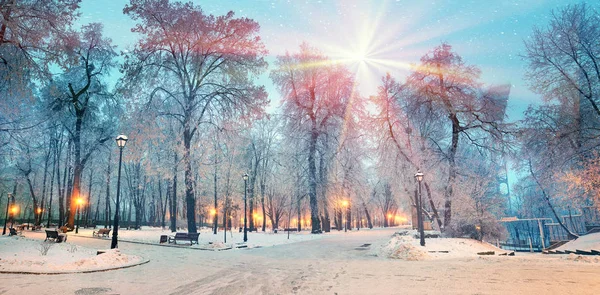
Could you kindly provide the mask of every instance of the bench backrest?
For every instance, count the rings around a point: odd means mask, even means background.
[[[189,238],[188,233],[176,233],[175,236],[176,239],[185,239]]]
[[[188,236],[190,240],[194,240],[197,241],[200,233],[188,233]]]
[[[46,232],[46,236],[49,238],[58,238],[58,231],[54,230],[45,230]]]

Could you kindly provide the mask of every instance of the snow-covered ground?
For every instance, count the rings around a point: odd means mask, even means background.
[[[258,232],[248,232],[248,240],[246,244],[248,248],[263,247],[268,247],[272,246],[322,238],[324,235],[311,235],[307,230],[299,233],[291,233],[288,240],[288,234],[283,232],[276,233],[268,232]],[[223,231],[219,231],[216,235],[209,228],[201,228],[198,243],[191,247],[195,248],[216,249],[233,248],[237,245],[243,243],[243,234],[236,231],[226,233],[226,243]],[[155,244],[159,244],[161,235],[165,235],[169,236],[174,235],[170,230],[157,227],[148,227],[144,226],[139,230],[129,230],[119,229],[118,236],[120,241],[129,241]],[[70,237],[74,236],[89,237],[93,237],[93,231],[98,229],[86,229],[80,228],[78,235],[73,232],[69,233]],[[186,245],[184,241],[177,244]],[[112,235],[112,230],[109,238],[103,238],[109,240]]]
[[[470,252],[494,246],[450,239],[427,239],[425,248],[429,251],[449,251],[450,256],[431,257],[417,261],[394,259],[376,254],[394,238],[393,234],[401,229],[393,228],[329,233],[314,239],[300,239],[293,243],[277,245],[273,247],[261,247],[224,251],[195,251],[188,246],[176,247],[162,247],[154,245],[120,242],[119,247],[122,253],[142,256],[149,259],[149,263],[134,267],[101,273],[46,276],[36,276],[20,274],[0,274],[0,294],[336,294],[596,294],[600,286],[600,264],[568,259],[568,255],[544,255],[537,253],[518,253],[514,256],[476,256]],[[79,237],[70,234],[68,242],[90,249],[104,249],[110,245],[110,240]],[[259,234],[251,233],[248,240],[260,241]],[[418,245],[418,241],[407,241],[398,244]],[[25,231],[27,237],[38,235]],[[292,237],[305,235],[292,233]]]
[[[426,239],[426,247],[420,246],[420,240],[415,238],[416,231],[410,230],[401,230],[392,236],[388,242],[373,250],[378,256],[411,261],[415,261],[435,259],[451,259],[471,257],[479,257],[477,253],[494,251],[494,255],[505,254],[508,252],[490,244],[470,239],[444,238],[436,238]]]
[[[68,242],[63,243],[45,242],[39,239],[34,239],[16,236],[14,237],[2,236],[0,239],[0,271],[5,272],[57,273],[58,272],[63,273],[89,271],[104,270],[128,266],[143,262],[140,256],[123,254],[116,250],[108,250],[101,255],[97,255],[97,249],[92,249]],[[45,246],[47,251],[43,250]]]

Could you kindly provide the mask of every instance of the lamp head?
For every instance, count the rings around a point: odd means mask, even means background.
[[[419,170],[414,176],[417,181],[420,182],[423,180],[424,174]]]
[[[243,180],[248,180],[248,175],[246,172],[243,176]]]
[[[127,140],[128,142],[128,137],[122,134],[118,136],[117,135],[116,142],[118,147],[121,148],[125,147]]]

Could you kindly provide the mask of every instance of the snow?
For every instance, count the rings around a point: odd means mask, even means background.
[[[420,240],[415,238],[418,232],[411,230],[402,230],[395,233],[387,243],[375,249],[375,255],[382,257],[386,257],[410,261],[435,260],[440,259],[452,259],[472,257],[480,257],[477,253],[482,252],[494,251],[496,255],[508,252],[490,244],[471,239],[449,238],[427,238],[425,247],[420,246]]]
[[[272,232],[262,232],[248,232],[248,240],[245,244],[247,248],[268,247],[322,238],[324,235],[311,235],[307,230],[299,233],[291,233],[288,240],[287,233],[280,232],[276,234]],[[224,234],[221,230],[215,235],[210,228],[201,228],[197,244],[192,245],[191,248],[214,249],[222,249],[235,248],[243,243],[243,234],[237,231],[231,232],[227,231],[227,242],[224,242]],[[161,234],[169,236],[176,235],[169,230],[158,227],[150,227],[144,226],[139,230],[128,230],[120,229],[118,232],[119,241],[128,241],[155,244],[159,244]],[[70,233],[70,236],[92,237],[94,229],[84,229],[80,228],[78,234]],[[177,245],[186,246],[186,242],[178,242]],[[109,236],[112,237],[112,230]],[[187,243],[188,248],[190,243]]]
[[[580,237],[575,240],[569,242],[554,250],[561,250],[559,251],[569,250],[573,251],[578,250],[582,250],[586,251],[595,250],[600,251],[600,233],[594,233],[586,235]]]
[[[133,265],[142,262],[142,258],[135,255],[127,255],[120,253],[119,249],[111,250],[106,250],[106,254],[96,255],[96,249],[92,249],[67,242],[63,243],[45,242],[39,239],[32,239],[18,236],[14,237],[4,236],[0,238],[0,271],[7,272],[62,273],[92,271],[109,269]],[[46,255],[42,255],[41,247],[44,243],[50,247]]]
[[[151,262],[138,266],[111,271],[88,274],[84,273],[48,276],[35,276],[23,274],[0,274],[0,294],[336,294],[571,294],[596,294],[600,283],[600,269],[597,263],[588,263],[588,259],[565,255],[545,255],[538,253],[518,253],[514,256],[477,256],[475,252],[492,249],[492,245],[461,239],[426,239],[425,251],[449,251],[449,253],[427,253],[427,259],[409,261],[376,254],[393,240],[393,245],[407,245],[422,250],[417,239],[399,239],[394,233],[405,229],[392,228],[329,233],[312,238],[307,233],[294,233],[290,235],[292,242],[270,246],[221,251],[199,251],[189,246],[165,247],[157,245],[161,230],[145,228],[140,232],[130,231],[134,235],[147,235],[152,244],[129,243],[121,241],[118,246],[122,253],[145,257]],[[80,230],[80,237],[69,233],[68,243],[77,244],[78,251],[85,249],[105,249],[110,246],[110,239],[92,238]],[[287,234],[275,234],[249,233],[249,242],[266,246],[269,239],[277,243],[287,238]],[[43,240],[44,234],[25,231],[27,239]],[[223,233],[219,232],[215,239],[215,247],[219,247]],[[215,236],[203,231],[201,236]],[[5,254],[5,248],[1,248],[0,256]],[[71,252],[60,252],[66,257]],[[59,248],[52,248],[50,254]]]

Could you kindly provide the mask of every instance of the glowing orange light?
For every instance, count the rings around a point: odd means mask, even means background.
[[[217,212],[216,209],[212,208],[211,210],[210,208],[210,214],[214,216],[214,214],[215,216]]]
[[[39,214],[42,212],[42,208],[38,208],[37,211],[38,215]]]
[[[18,208],[16,205],[12,207],[11,210],[12,213],[15,214],[18,212]]]
[[[387,216],[390,220],[392,218],[392,214],[388,214]]]
[[[342,202],[342,206],[347,207],[348,205],[348,201],[347,200],[343,200]]]
[[[254,213],[253,216],[255,219],[258,218],[258,214]]]
[[[78,198],[76,201],[78,205],[82,205],[84,202],[85,201],[81,198]]]

